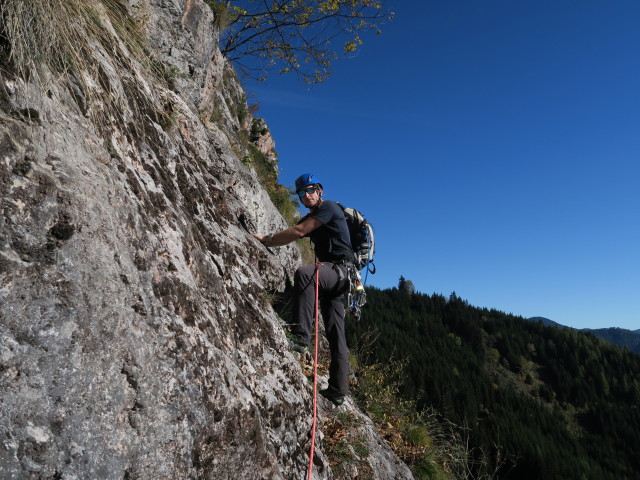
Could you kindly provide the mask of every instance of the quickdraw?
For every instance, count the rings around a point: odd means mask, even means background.
[[[376,271],[375,266],[372,261],[373,252],[373,248],[371,248],[371,239],[367,233],[367,240],[369,244],[368,250],[369,254],[366,264],[366,273],[364,283],[362,280],[360,273],[356,267],[352,265],[348,266],[349,289],[347,296],[347,306],[351,315],[357,320],[361,319],[362,312],[362,308],[366,303],[366,295],[365,286],[369,273],[374,274]]]

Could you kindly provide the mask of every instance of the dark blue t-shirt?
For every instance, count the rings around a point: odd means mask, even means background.
[[[319,261],[328,262],[343,260],[352,260],[353,256],[349,232],[343,210],[336,202],[328,200],[323,200],[319,206],[310,212],[309,216],[313,217],[322,223],[322,225],[307,235],[312,241],[314,245],[314,251]]]

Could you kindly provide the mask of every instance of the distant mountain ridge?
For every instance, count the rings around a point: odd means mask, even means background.
[[[627,347],[634,352],[640,354],[640,331],[633,331],[616,327],[610,327],[612,328],[590,329],[584,329],[582,330],[593,334],[597,337],[605,340],[613,344],[623,347]]]
[[[634,352],[640,354],[640,329],[634,331],[617,327],[611,327],[607,328],[591,329],[587,328],[579,330],[591,333],[597,337],[617,346],[630,348],[629,349]],[[531,317],[529,320],[543,323],[545,325],[569,328],[545,317]]]
[[[528,320],[536,322],[540,322],[544,324],[545,325],[551,326],[564,327],[564,326],[554,321],[544,317],[536,316],[537,317],[532,317],[528,319]]]

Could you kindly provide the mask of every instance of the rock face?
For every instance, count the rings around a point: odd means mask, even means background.
[[[0,79],[0,426],[0,478],[115,479],[302,479],[307,469],[312,392],[297,360],[289,353],[283,325],[271,307],[265,291],[282,290],[299,262],[299,253],[293,245],[268,252],[247,231],[271,233],[286,226],[253,172],[242,164],[233,145],[241,124],[226,110],[220,123],[213,120],[228,64],[219,56],[213,11],[200,0],[130,0],[126,7],[129,14],[142,17],[159,61],[181,73],[164,85],[131,60],[129,71],[123,71],[110,50],[94,45],[103,76],[100,87],[120,108],[117,115],[95,115],[99,106],[76,95],[70,80],[53,79],[46,94],[36,85],[9,73]],[[379,478],[411,478],[380,439],[380,449],[370,454]],[[334,478],[318,441],[314,478]]]

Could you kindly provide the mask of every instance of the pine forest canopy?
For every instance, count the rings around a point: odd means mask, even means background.
[[[354,54],[362,43],[361,33],[373,31],[380,33],[379,27],[393,18],[393,13],[384,6],[384,0],[277,0],[270,2],[263,0],[236,0],[225,2],[207,0],[207,4],[214,10],[221,26],[225,29],[220,37],[221,52],[244,72],[262,82],[275,68],[280,73],[295,72],[308,84],[320,83],[330,77],[330,64],[340,56],[347,57]]]
[[[523,480],[581,478],[608,479],[637,478],[640,470],[640,437],[637,433],[640,428],[640,356],[626,349],[613,346],[589,333],[569,328],[545,325],[492,309],[473,307],[454,293],[448,297],[411,292],[406,288],[410,281],[401,276],[398,288],[383,290],[367,286],[367,302],[360,322],[347,322],[346,328],[349,346],[355,351],[361,351],[360,339],[377,338],[366,351],[372,363],[390,364],[396,358],[406,362],[402,392],[420,408],[434,408],[446,415],[447,420],[469,427],[469,446],[477,453],[490,453],[491,466],[497,468],[499,477]]]

